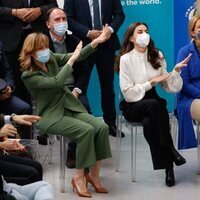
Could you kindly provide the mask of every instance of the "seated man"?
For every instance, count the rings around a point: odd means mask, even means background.
[[[13,79],[12,70],[10,66],[8,64],[4,51],[2,43],[0,41],[0,77],[1,79],[0,84],[0,88],[2,89],[0,92],[0,113],[8,114],[12,114],[13,112],[19,114],[31,114],[32,112],[31,106],[16,96],[15,97],[14,92],[15,88]],[[4,87],[6,88],[1,88]]]
[[[46,14],[46,22],[47,26],[49,29],[49,35],[48,33],[49,41],[49,47],[52,51],[57,53],[64,54],[68,52],[73,52],[80,41],[80,39],[73,35],[68,31],[67,18],[67,17],[63,9],[55,7],[48,10]],[[73,69],[74,67],[74,70],[70,76],[68,78],[66,82],[67,87],[71,90],[73,95],[78,98],[83,105],[84,105],[88,112],[89,113],[91,113],[89,103],[86,92],[87,93],[86,89],[88,84],[88,78],[90,73],[86,61],[80,61],[82,62],[75,63]],[[70,168],[75,168],[75,161],[76,143],[70,141],[69,145],[66,165]]]

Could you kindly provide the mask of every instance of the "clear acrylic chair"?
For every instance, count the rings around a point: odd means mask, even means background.
[[[117,152],[116,165],[116,169],[117,173],[119,171],[120,159],[121,144],[121,140],[122,124],[124,125],[130,130],[131,134],[131,181],[134,182],[136,181],[136,157],[137,145],[137,141],[138,127],[142,127],[142,123],[128,122],[122,115],[121,111],[119,111],[119,113],[117,117]],[[122,99],[122,94],[120,90],[119,95],[119,103]]]
[[[117,152],[116,165],[116,169],[117,173],[119,171],[120,159],[121,143],[121,139],[122,125],[126,126],[130,131],[131,133],[131,181],[134,182],[136,181],[136,166],[137,148],[137,141],[138,129],[139,127],[143,127],[142,123],[130,122],[128,121],[123,117],[121,112],[119,110],[119,113],[117,117]],[[178,131],[178,124],[176,116],[175,117],[174,113],[169,113],[169,115],[170,127],[173,141],[176,143],[177,139]],[[120,90],[119,95],[119,103],[122,99],[122,94]],[[199,150],[199,160],[200,162],[200,147]],[[200,146],[200,136],[199,138],[199,148]],[[200,163],[199,166],[200,168]]]
[[[131,132],[131,181],[134,182],[136,181],[136,159],[137,145],[137,141],[138,127],[141,127],[142,125],[142,123],[140,123],[128,122],[127,119],[126,121],[122,115],[119,115],[117,121],[117,128],[118,126],[117,133],[117,152],[116,165],[116,169],[117,173],[119,170],[120,158],[121,144],[121,140],[122,124],[124,124]]]
[[[60,161],[59,176],[60,188],[60,192],[64,193],[65,191],[65,164],[67,156],[68,145],[69,141],[66,137],[59,135],[60,147]],[[51,135],[53,134],[49,135],[48,144],[48,160],[49,164],[52,164],[52,153],[53,145],[55,142],[55,135]]]

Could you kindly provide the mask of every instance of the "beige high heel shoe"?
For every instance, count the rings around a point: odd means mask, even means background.
[[[87,181],[86,186],[88,182],[89,183],[94,187],[94,188],[97,193],[108,193],[108,191],[103,187],[97,187],[93,181],[87,173],[86,178],[86,183]]]
[[[83,192],[79,191],[74,180],[74,177],[71,181],[72,186],[73,188],[73,192],[75,188],[76,190],[76,191],[78,195],[78,196],[82,197],[91,198],[92,197],[91,193],[90,193],[87,191]]]

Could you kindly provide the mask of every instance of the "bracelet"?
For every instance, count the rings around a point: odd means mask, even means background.
[[[16,18],[17,16],[17,9],[15,9],[16,13]]]

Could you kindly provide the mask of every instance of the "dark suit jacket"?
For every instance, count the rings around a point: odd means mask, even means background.
[[[75,83],[75,87],[77,87],[82,90],[83,93],[86,93],[86,89],[87,89],[90,72],[89,67],[88,69],[87,62],[85,61],[81,61],[77,63],[76,62],[73,66],[73,70],[74,69],[72,73],[74,77]],[[70,35],[66,33],[65,37],[65,41],[66,47],[67,52],[75,52],[73,51],[77,48],[76,47],[80,41],[80,39],[79,38],[72,35]],[[53,44],[53,43],[49,34],[48,33],[49,41],[49,47],[52,52],[56,52],[55,51]]]
[[[80,38],[86,43],[92,42],[87,38],[87,34],[89,30],[92,30],[92,22],[88,0],[65,0],[64,4],[64,8],[67,14],[68,18],[69,28],[74,34]],[[102,45],[105,45],[112,50],[117,50],[121,47],[120,46],[119,40],[116,34],[123,22],[125,18],[125,17],[121,4],[120,0],[101,0],[101,7],[102,23],[103,25],[107,24],[113,28],[114,32],[109,40]]]
[[[22,20],[12,16],[11,12],[13,8],[24,8],[24,5],[23,0],[0,0],[0,39],[3,43],[6,51],[11,52],[15,50],[19,43],[21,38],[21,35],[23,31],[23,24]],[[32,28],[34,32],[43,32],[47,31],[46,24],[45,25],[44,15],[46,11],[50,8],[58,6],[57,5],[56,0],[31,0],[30,5],[30,7],[40,7],[42,11],[42,15],[31,23]]]
[[[4,115],[2,114],[0,114],[0,128],[4,126],[5,122],[4,119]]]
[[[4,49],[2,44],[0,41],[0,78],[4,79],[8,84],[9,85],[13,88],[14,88],[14,83],[13,79],[12,70],[8,64],[4,51]]]

